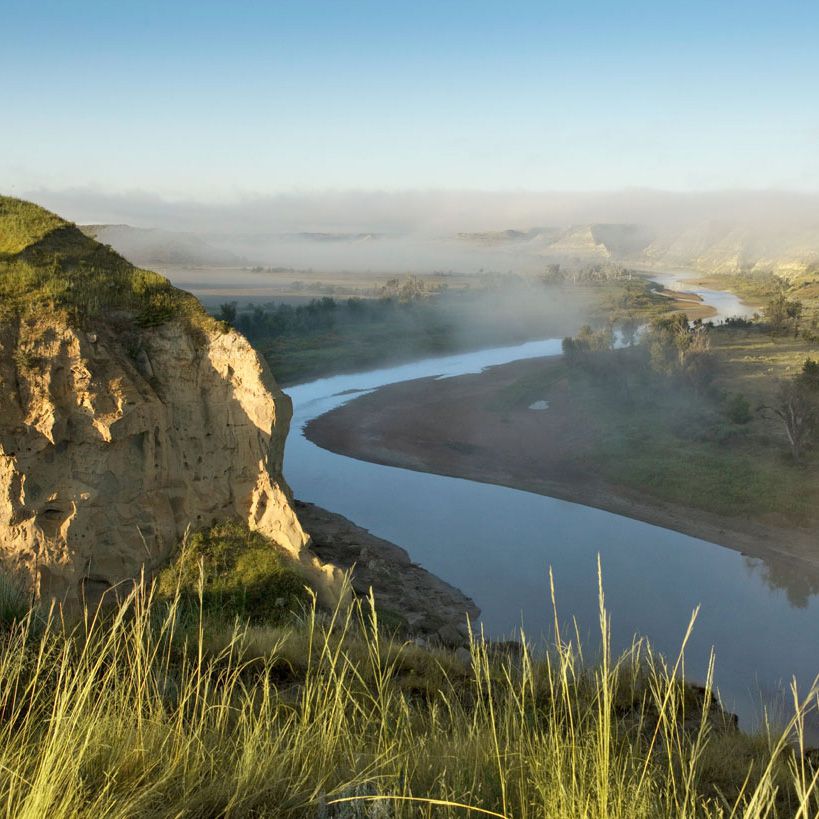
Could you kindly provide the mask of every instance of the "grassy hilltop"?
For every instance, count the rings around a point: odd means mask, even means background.
[[[111,249],[84,235],[77,226],[32,203],[0,195],[0,318],[54,311],[75,322],[81,322],[103,313],[128,318],[143,326],[153,325],[183,315],[202,321],[207,319],[204,311],[193,296],[175,288],[161,275],[135,267]]]

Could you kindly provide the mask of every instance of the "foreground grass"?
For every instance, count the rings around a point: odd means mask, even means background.
[[[546,658],[504,654],[478,638],[472,643],[471,668],[450,654],[392,641],[379,629],[372,602],[325,615],[310,606],[287,626],[269,627],[219,623],[176,599],[165,603],[138,589],[120,608],[70,631],[54,617],[42,624],[33,613],[6,628],[0,653],[0,790],[7,817],[184,816],[504,816],[527,817],[807,817],[817,815],[816,774],[786,740],[800,736],[797,718],[786,735],[748,737],[734,730],[708,695],[680,684],[677,670],[640,643],[620,659],[608,654],[608,618],[601,614],[602,658],[596,667],[585,666],[576,643],[560,640]]]

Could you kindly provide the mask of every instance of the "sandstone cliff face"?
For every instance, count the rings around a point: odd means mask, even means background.
[[[281,469],[291,410],[289,400],[278,388],[267,367],[241,335],[218,328],[198,329],[179,319],[154,328],[117,330],[110,322],[78,331],[59,319],[39,318],[6,323],[0,333],[0,559],[26,574],[36,594],[68,601],[95,600],[105,590],[165,562],[189,527],[200,528],[227,516],[239,516],[302,562],[326,586],[334,581],[306,549],[307,539],[295,515]]]

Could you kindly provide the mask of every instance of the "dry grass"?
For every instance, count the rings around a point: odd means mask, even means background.
[[[609,624],[601,596],[601,660],[594,668],[585,665],[576,640],[560,639],[549,654],[537,660],[524,646],[520,656],[498,655],[480,636],[473,639],[471,670],[445,652],[430,652],[387,640],[379,630],[373,602],[324,615],[313,608],[289,626],[250,628],[241,624],[215,634],[204,619],[181,619],[178,604],[159,604],[142,588],[118,610],[70,632],[54,617],[39,627],[31,616],[7,628],[0,651],[0,789],[7,817],[249,816],[384,817],[448,816],[581,817],[812,817],[817,812],[816,775],[787,741],[801,735],[798,717],[784,734],[746,737],[728,727],[709,695],[680,684],[681,658],[670,665],[641,643],[619,659],[609,653]],[[401,687],[412,674],[431,683],[423,690]]]

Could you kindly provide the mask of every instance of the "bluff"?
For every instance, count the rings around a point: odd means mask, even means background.
[[[201,528],[223,518],[238,517],[265,535],[300,564],[319,590],[331,599],[339,573],[314,557],[293,508],[291,493],[282,476],[283,451],[291,415],[289,399],[281,392],[268,368],[242,336],[208,316],[192,296],[174,288],[164,277],[135,267],[64,220],[30,203],[0,196],[0,559],[6,568],[24,576],[37,596],[71,602],[98,599],[101,594],[165,563],[189,528]]]

